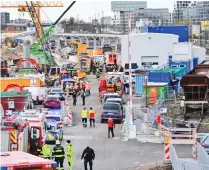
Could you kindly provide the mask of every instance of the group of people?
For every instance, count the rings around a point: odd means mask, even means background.
[[[72,170],[73,165],[74,149],[72,145],[70,140],[67,140],[66,150],[66,154],[64,148],[61,144],[59,140],[56,141],[56,146],[54,147],[52,151],[52,156],[51,153],[51,149],[50,145],[46,144],[45,144],[37,150],[38,152],[38,156],[47,159],[53,159],[57,162],[57,166],[60,170],[64,170],[64,162],[65,156],[67,157],[67,161],[71,170]],[[86,147],[83,152],[81,158],[82,159],[84,159],[84,169],[87,170],[88,170],[87,166],[89,163],[90,170],[92,170],[93,165],[93,161],[95,158],[95,154],[93,149],[89,147]]]
[[[91,94],[90,90],[91,92],[91,86],[89,82],[85,82],[87,83],[82,83],[81,97],[82,99],[83,105],[85,105],[85,100],[86,96]],[[73,99],[73,105],[76,105],[77,102],[78,90],[77,91],[74,87],[72,95]]]
[[[81,111],[81,115],[83,126],[83,127],[87,127],[87,120],[89,117],[90,127],[93,127],[91,126],[95,127],[95,119],[96,113],[92,108],[91,106],[89,111],[85,110],[87,109],[85,108]]]

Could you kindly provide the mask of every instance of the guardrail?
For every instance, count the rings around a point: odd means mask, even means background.
[[[196,128],[168,128],[161,124],[158,124],[159,134],[160,137],[164,139],[167,139],[165,138],[170,137],[170,142],[173,144],[194,144],[196,141]]]

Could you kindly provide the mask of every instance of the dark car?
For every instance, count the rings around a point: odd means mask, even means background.
[[[120,104],[121,108],[121,110],[124,118],[124,112],[122,100],[121,98],[108,98],[106,101],[106,103],[115,103]]]
[[[107,102],[103,104],[101,115],[101,123],[102,123],[107,120],[107,119],[111,117],[112,118],[115,120],[120,122],[121,124],[123,117],[122,112],[120,104],[116,103],[113,103]]]
[[[61,102],[57,96],[55,95],[49,95],[45,98],[47,99],[43,102],[43,104],[45,108],[56,109],[61,109]]]

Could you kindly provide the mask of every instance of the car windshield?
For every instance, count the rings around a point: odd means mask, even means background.
[[[104,98],[105,102],[108,98],[120,98],[120,96],[116,95],[109,95],[105,96],[105,100]]]
[[[47,125],[47,130],[56,130],[56,126],[54,125]]]
[[[47,121],[61,121],[60,117],[47,117]]]
[[[121,101],[111,100],[107,100],[107,102],[116,103],[121,104]]]
[[[47,100],[59,100],[55,97],[47,97]]]
[[[109,103],[105,103],[103,106],[103,110],[119,110],[119,105],[117,104]]]
[[[50,92],[55,93],[62,93],[62,90],[60,89],[54,89]]]

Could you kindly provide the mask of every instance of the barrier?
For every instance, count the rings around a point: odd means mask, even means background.
[[[67,114],[65,118],[64,117],[64,122],[65,126],[72,126],[73,124],[72,110],[71,110],[69,105],[67,102],[65,105],[67,112]]]
[[[170,159],[170,141],[169,137],[167,137],[164,144],[164,159],[165,161],[169,161]]]

